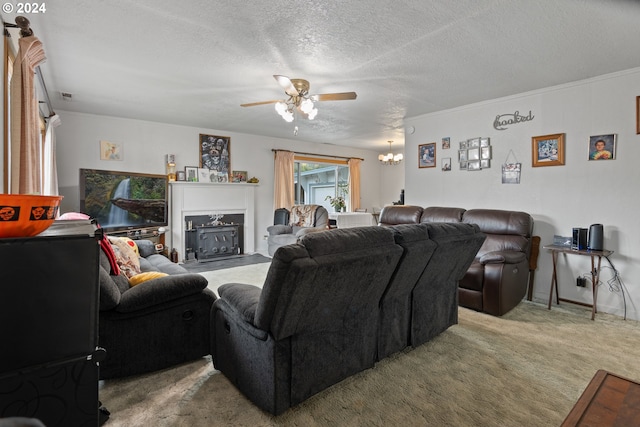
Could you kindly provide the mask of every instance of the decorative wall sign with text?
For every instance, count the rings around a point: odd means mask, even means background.
[[[520,123],[533,120],[534,116],[530,110],[528,115],[524,116],[520,115],[519,111],[515,111],[514,113],[508,114],[497,115],[494,121],[493,126],[496,130],[507,130],[506,126]]]

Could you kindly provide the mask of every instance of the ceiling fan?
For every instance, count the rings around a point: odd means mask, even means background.
[[[276,111],[288,122],[294,121],[294,114],[296,110],[312,121],[315,117],[318,111],[313,102],[326,101],[351,100],[356,99],[357,95],[355,92],[347,92],[309,95],[310,83],[304,79],[289,79],[288,77],[280,75],[273,75],[280,86],[284,89],[285,93],[288,97],[286,100],[273,100],[242,104],[241,107],[248,107],[269,104],[275,104]]]

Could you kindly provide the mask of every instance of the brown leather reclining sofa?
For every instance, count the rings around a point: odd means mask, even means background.
[[[476,224],[487,237],[464,277],[459,282],[458,293],[459,305],[465,307],[500,317],[516,306],[523,298],[527,292],[533,228],[533,218],[526,212],[488,209],[467,209],[448,207],[423,207],[407,205],[384,206],[379,219],[379,225],[384,226],[439,222],[458,222]]]

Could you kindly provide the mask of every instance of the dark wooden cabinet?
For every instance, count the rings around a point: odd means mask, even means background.
[[[86,234],[10,239],[0,239],[0,258],[2,262],[2,276],[0,288],[0,409],[0,418],[15,416],[38,418],[47,426],[98,426],[98,414],[98,324],[99,286],[98,280],[99,235]]]

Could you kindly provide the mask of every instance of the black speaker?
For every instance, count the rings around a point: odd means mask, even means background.
[[[588,230],[585,228],[573,228],[572,239],[572,244],[571,248],[574,250],[587,250],[587,234]]]
[[[603,224],[592,224],[589,229],[588,244],[588,249],[595,251],[603,251]]]

